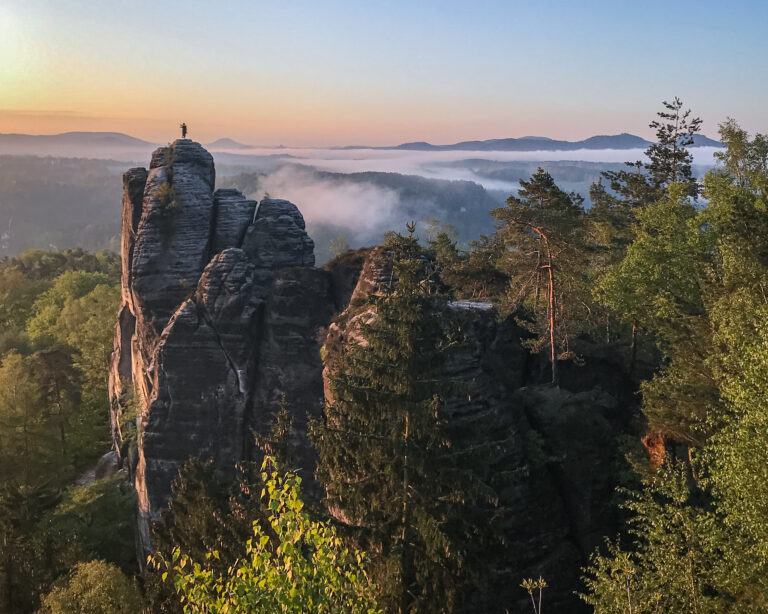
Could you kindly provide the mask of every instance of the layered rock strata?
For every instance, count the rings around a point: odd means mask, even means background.
[[[230,189],[214,190],[215,174],[212,156],[191,140],[179,140],[154,152],[149,171],[133,168],[124,175],[122,254],[122,303],[117,325],[111,373],[112,426],[116,449],[128,456],[121,425],[128,407],[136,410],[137,438],[132,471],[138,496],[141,547],[149,551],[149,523],[157,519],[169,499],[171,482],[181,464],[191,457],[213,458],[223,469],[252,456],[253,429],[268,423],[283,394],[296,415],[299,428],[305,423],[307,412],[318,414],[322,401],[321,365],[317,329],[329,321],[332,304],[329,273],[314,267],[313,243],[307,234],[302,216],[291,202],[269,199],[257,203]]]

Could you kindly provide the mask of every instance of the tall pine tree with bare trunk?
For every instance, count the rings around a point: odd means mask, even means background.
[[[557,360],[571,356],[569,336],[573,321],[585,321],[588,309],[579,298],[584,295],[581,266],[583,262],[585,219],[581,196],[566,193],[557,186],[550,174],[539,168],[529,181],[521,180],[518,196],[510,196],[505,207],[494,209],[492,213],[499,223],[498,235],[506,247],[498,265],[509,277],[507,301],[510,312],[522,307],[534,317],[533,329],[536,335],[531,348],[537,352],[547,347],[551,365],[551,380],[554,385],[559,383]]]

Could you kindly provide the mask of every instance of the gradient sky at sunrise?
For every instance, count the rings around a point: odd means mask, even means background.
[[[0,0],[0,131],[42,134],[76,130],[120,131],[161,143],[175,137],[180,120],[190,124],[190,137],[205,142],[225,135],[251,144],[286,145],[394,144],[412,139],[443,143],[466,139],[537,135],[575,139],[602,133],[630,132],[650,138],[647,126],[663,99],[679,96],[705,121],[704,132],[715,137],[717,123],[731,115],[750,131],[768,129],[765,111],[768,101],[768,2],[762,1],[503,1],[232,0],[226,1]]]

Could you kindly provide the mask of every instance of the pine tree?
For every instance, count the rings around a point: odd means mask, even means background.
[[[504,252],[504,247],[498,237],[482,235],[475,241],[470,242],[468,251],[460,250],[455,239],[442,232],[429,241],[429,248],[435,259],[440,279],[455,296],[462,299],[488,301],[497,299],[504,294],[507,283],[506,275],[501,272],[497,265]]]
[[[442,411],[446,400],[456,390],[441,374],[452,347],[459,343],[430,265],[424,257],[410,226],[410,236],[390,235],[387,245],[393,262],[393,283],[362,308],[358,342],[348,346],[330,374],[331,399],[326,408],[324,420],[313,424],[312,440],[319,453],[318,476],[327,489],[327,507],[336,518],[349,526],[372,556],[372,576],[381,593],[379,603],[388,611],[406,613],[451,611],[460,573],[463,546],[456,539],[462,511],[471,517],[470,503],[484,496],[489,501],[493,495],[468,464],[473,451],[452,448],[456,441]]]
[[[606,196],[616,204],[622,202],[627,204],[629,211],[643,209],[663,196],[666,188],[673,182],[685,183],[688,187],[687,194],[693,197],[698,196],[699,190],[698,184],[692,173],[692,156],[687,148],[694,143],[693,136],[700,131],[702,122],[700,118],[690,118],[690,109],[683,111],[683,104],[677,96],[672,102],[663,101],[664,110],[657,113],[658,119],[651,122],[648,126],[656,131],[656,141],[644,151],[649,161],[627,162],[625,170],[601,172],[601,178],[606,180],[610,191]]]
[[[643,410],[649,422],[671,440],[689,442],[688,462],[672,464],[671,458],[630,497],[632,549],[612,545],[607,556],[596,556],[586,578],[589,593],[583,597],[599,612],[648,611],[765,612],[768,605],[768,490],[765,478],[768,444],[768,361],[766,349],[768,310],[766,295],[768,280],[766,193],[767,182],[765,137],[750,138],[731,120],[721,127],[721,138],[728,148],[719,156],[724,166],[707,174],[703,181],[707,207],[699,210],[691,204],[687,184],[672,184],[669,196],[642,212],[635,239],[624,260],[609,277],[616,307],[632,315],[657,336],[666,355],[665,368],[643,387]]]
[[[549,347],[553,384],[558,384],[557,360],[570,355],[569,330],[573,322],[587,318],[585,313],[576,314],[583,305],[576,297],[585,295],[581,266],[586,245],[584,240],[585,220],[581,196],[566,193],[557,186],[550,174],[539,168],[529,181],[521,180],[518,196],[510,196],[505,207],[494,209],[491,213],[501,224],[498,234],[506,249],[498,265],[509,277],[508,302],[512,310],[521,305],[526,306],[534,316],[539,336],[533,348]]]
[[[672,183],[683,183],[687,185],[689,196],[698,197],[699,189],[698,184],[692,173],[693,158],[687,147],[694,143],[694,135],[700,131],[702,122],[700,118],[689,118],[691,113],[690,109],[683,111],[683,102],[676,96],[672,102],[664,101],[665,110],[657,113],[658,119],[650,123],[649,127],[655,129],[657,142],[651,145],[646,151],[649,161],[645,166],[650,176],[650,184],[657,189],[662,189]]]
[[[593,556],[584,578],[589,593],[580,596],[599,613],[617,613],[650,614],[654,612],[672,612],[711,613],[728,611],[722,596],[717,594],[713,572],[717,555],[714,546],[718,541],[719,529],[713,515],[702,508],[701,492],[693,483],[689,467],[682,463],[665,462],[659,473],[644,480],[644,488],[637,493],[629,493],[624,507],[631,513],[632,548],[625,550],[619,544],[608,542],[605,554]]]

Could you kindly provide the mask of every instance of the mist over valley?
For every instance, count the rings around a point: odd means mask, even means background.
[[[331,244],[355,247],[377,244],[388,230],[402,231],[406,222],[416,221],[423,237],[439,224],[453,228],[461,245],[494,230],[489,210],[498,206],[540,167],[548,171],[564,190],[582,195],[589,207],[589,188],[605,170],[620,170],[626,161],[644,160],[644,148],[600,149],[595,147],[560,149],[569,143],[538,137],[469,142],[486,148],[470,150],[464,143],[453,146],[402,145],[390,148],[341,147],[327,148],[258,148],[225,137],[208,144],[217,164],[217,185],[237,187],[250,198],[260,199],[265,194],[295,202],[303,212],[316,245],[319,263],[331,257]],[[123,169],[130,165],[142,165],[156,145],[121,133],[78,133],[42,136],[0,134],[0,255],[9,256],[31,248],[54,249],[81,247],[92,250],[116,249],[119,243],[119,194]],[[695,172],[700,176],[714,165],[714,145],[692,146]],[[502,150],[512,142],[547,144],[547,150]],[[624,136],[618,144],[646,142],[638,137]],[[612,137],[597,137],[583,141],[599,144]]]

